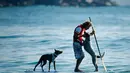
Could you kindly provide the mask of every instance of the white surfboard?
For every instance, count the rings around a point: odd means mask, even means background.
[[[46,71],[42,72],[44,71],[36,71],[26,70],[25,73],[58,73],[58,71],[49,71],[51,72]]]
[[[66,71],[68,72],[56,71],[49,71],[51,72],[46,71],[42,72],[43,71],[34,71],[28,70],[24,72],[27,73],[101,73],[99,72],[89,72],[91,71],[87,72],[70,72]]]

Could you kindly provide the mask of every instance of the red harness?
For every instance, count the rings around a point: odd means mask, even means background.
[[[81,26],[83,25],[80,25],[76,27],[76,28],[80,27],[81,29],[81,31],[78,35],[78,39],[77,40],[81,42],[83,41],[82,35],[84,34],[85,30],[86,29]]]

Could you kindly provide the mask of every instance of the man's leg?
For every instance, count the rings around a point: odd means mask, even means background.
[[[77,59],[76,64],[75,70],[73,71],[78,72],[82,72],[79,68],[79,66],[81,63],[83,59],[82,57],[81,59]]]
[[[74,70],[76,72],[81,72],[83,71],[79,70],[79,66],[81,63],[84,57],[84,53],[83,52],[82,47],[78,42],[74,42],[73,45],[73,47],[76,60],[77,58],[76,62],[76,66]]]
[[[95,68],[95,71],[98,71],[98,66],[96,61],[96,57],[95,53],[91,47],[89,40],[88,42],[84,42],[84,49],[90,54],[92,58],[92,62]]]
[[[98,66],[96,60],[96,56],[95,56],[91,54],[89,55],[91,55],[93,64],[95,68],[95,71],[98,71]]]

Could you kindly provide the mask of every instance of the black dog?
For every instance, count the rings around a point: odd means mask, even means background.
[[[58,55],[62,53],[62,51],[56,50],[55,51],[55,52],[51,54],[46,54],[42,55],[38,62],[35,66],[33,70],[34,72],[36,68],[41,62],[41,67],[43,72],[44,71],[43,68],[43,67],[47,62],[48,59],[49,63],[49,70],[47,71],[50,71],[50,66],[51,62],[53,62],[54,68],[55,72],[56,71],[55,60],[55,59]],[[43,64],[42,65],[42,63],[43,63]]]

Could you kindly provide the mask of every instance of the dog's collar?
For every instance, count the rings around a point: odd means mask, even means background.
[[[57,54],[54,53],[54,57],[57,57]]]

